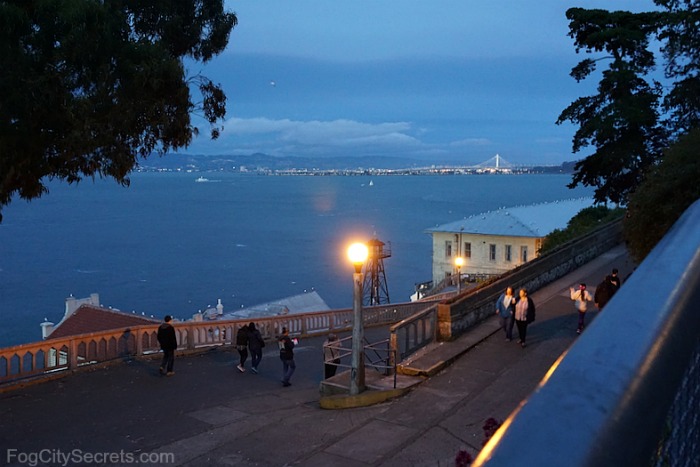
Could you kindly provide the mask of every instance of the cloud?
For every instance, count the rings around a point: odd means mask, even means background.
[[[515,163],[560,163],[568,158],[565,150],[557,151],[557,146],[567,147],[567,138],[552,135],[535,135],[528,127],[520,130],[530,137],[524,140],[511,129],[505,131],[507,138],[471,127],[469,131],[474,136],[466,138],[460,137],[463,130],[457,130],[449,137],[435,137],[436,130],[405,121],[369,123],[350,119],[314,120],[301,120],[286,118],[277,119],[264,117],[240,118],[236,117],[227,120],[220,138],[213,141],[203,135],[196,138],[186,152],[192,154],[225,155],[243,155],[262,153],[274,156],[303,156],[324,157],[347,156],[400,156],[438,164],[445,163],[457,163],[474,164],[490,158],[499,153]]]
[[[312,153],[317,155],[325,152],[334,155],[341,155],[353,153],[373,151],[385,153],[393,153],[399,151],[417,151],[425,146],[419,139],[412,135],[414,131],[410,122],[367,123],[346,119],[326,121],[314,120],[304,121],[258,117],[256,118],[230,118],[224,125],[225,130],[215,147],[238,148],[249,151],[255,148],[255,152],[263,152],[279,155],[294,153],[298,155]]]

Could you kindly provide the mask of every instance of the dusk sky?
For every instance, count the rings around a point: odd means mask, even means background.
[[[585,157],[591,150],[572,155],[571,140],[575,129],[571,124],[555,125],[558,114],[576,98],[594,93],[596,81],[578,83],[568,75],[572,67],[586,55],[575,53],[564,11],[573,6],[614,10],[647,11],[656,8],[651,0],[438,0],[431,2],[412,0],[254,0],[228,1],[227,8],[237,14],[239,23],[231,35],[228,49],[204,68],[189,68],[190,75],[200,71],[223,86],[228,98],[227,117],[221,138],[213,141],[202,135],[181,153],[219,155],[245,155],[258,152],[279,156],[403,156],[430,162],[472,165],[498,155],[515,165],[556,164]]]

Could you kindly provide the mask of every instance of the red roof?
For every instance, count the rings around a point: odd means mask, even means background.
[[[48,339],[61,338],[69,336],[128,327],[152,324],[161,322],[159,320],[138,315],[90,305],[82,305],[70,316],[59,323],[52,333],[48,337]]]

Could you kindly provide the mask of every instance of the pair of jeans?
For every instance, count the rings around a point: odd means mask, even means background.
[[[512,333],[514,325],[514,319],[512,315],[504,318],[499,315],[499,323],[505,334],[507,339],[510,340],[512,339]]]
[[[506,335],[506,337],[510,340],[512,339],[513,335],[513,329],[515,324],[515,320],[513,315],[511,314],[508,320]]]
[[[294,359],[290,359],[288,360],[282,360],[283,368],[283,374],[282,383],[288,384],[296,368]]]
[[[248,351],[247,347],[243,346],[237,346],[237,348],[240,358],[240,366],[242,366],[243,367],[248,356]]]
[[[586,312],[583,312],[579,311],[578,328],[579,331],[583,330],[584,327],[585,317]]]
[[[262,358],[262,350],[260,349],[250,349],[251,357],[251,365],[252,367],[257,369],[258,366]]]
[[[160,366],[161,370],[169,373],[173,371],[174,360],[174,356],[175,350],[171,349],[167,350],[163,349],[163,358]]]

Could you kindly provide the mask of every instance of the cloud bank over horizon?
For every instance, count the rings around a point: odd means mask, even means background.
[[[435,6],[412,0],[333,2],[314,0],[261,2],[227,2],[227,7],[238,14],[239,25],[234,29],[227,50],[201,70],[188,70],[188,74],[202,73],[223,86],[228,98],[225,128],[218,140],[208,140],[206,130],[180,153],[217,155],[263,153],[275,156],[401,156],[444,163],[478,163],[499,154],[511,162],[523,165],[555,165],[584,157],[587,153],[571,154],[574,126],[554,124],[562,110],[577,98],[595,92],[595,82],[577,83],[568,73],[584,55],[577,55],[567,33],[566,6],[558,0],[522,3],[500,0],[486,3],[466,0],[446,0]],[[654,9],[652,0],[581,0],[577,7],[640,11]]]

